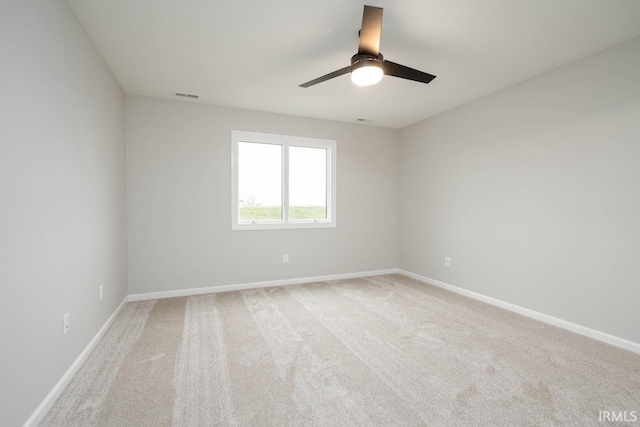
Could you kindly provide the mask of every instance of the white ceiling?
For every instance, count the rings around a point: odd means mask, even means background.
[[[617,44],[640,36],[640,0],[342,0],[228,0],[67,0],[126,93],[178,100],[173,92],[186,92],[201,95],[197,102],[349,122],[363,117],[376,126],[399,128]],[[356,51],[364,3],[384,8],[381,51],[387,59],[434,74],[438,77],[428,85],[386,76],[377,86],[363,88],[354,86],[347,75],[306,89],[300,88],[299,84],[346,66]]]

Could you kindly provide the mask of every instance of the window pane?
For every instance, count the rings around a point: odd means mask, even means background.
[[[310,219],[327,219],[327,181],[326,177],[327,165],[327,149],[289,146],[289,218],[293,220]]]
[[[271,144],[238,142],[238,149],[239,156],[238,165],[239,169],[238,194],[238,212],[239,220],[282,220],[282,165],[282,145]]]

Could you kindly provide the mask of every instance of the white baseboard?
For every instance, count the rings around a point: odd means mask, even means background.
[[[525,316],[581,335],[615,346],[635,353],[640,354],[640,344],[564,320],[516,305],[461,288],[433,279],[404,270],[398,268],[398,273],[452,292],[520,314]]]
[[[280,286],[344,279],[390,274],[394,274],[400,271],[396,268],[390,269],[341,274],[310,277],[269,281],[256,282],[250,283],[225,285],[170,291],[137,294],[129,295],[128,301],[138,301],[196,295],[258,288]]]
[[[23,427],[37,426],[43,419],[54,403],[86,360],[90,354],[105,334],[122,309],[127,301],[126,296],[121,303],[100,329],[62,377],[52,389],[24,424]]]

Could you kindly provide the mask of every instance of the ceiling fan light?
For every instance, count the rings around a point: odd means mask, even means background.
[[[359,86],[368,86],[373,85],[381,81],[383,75],[383,71],[381,67],[377,64],[372,64],[370,65],[362,66],[354,69],[351,73],[351,79],[353,83]]]

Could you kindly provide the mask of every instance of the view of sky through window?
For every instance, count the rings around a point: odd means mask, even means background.
[[[322,208],[315,210],[313,219],[326,219],[327,195],[327,181],[326,177],[327,165],[327,150],[320,148],[289,146],[289,203],[291,208],[290,215],[290,219],[308,219],[311,214],[310,210],[300,209],[296,209],[296,207],[313,207]]]
[[[275,144],[240,142],[238,146],[239,158],[239,176],[238,201],[240,206],[261,207],[277,207],[274,219],[282,218],[281,206],[282,194],[282,146]]]

